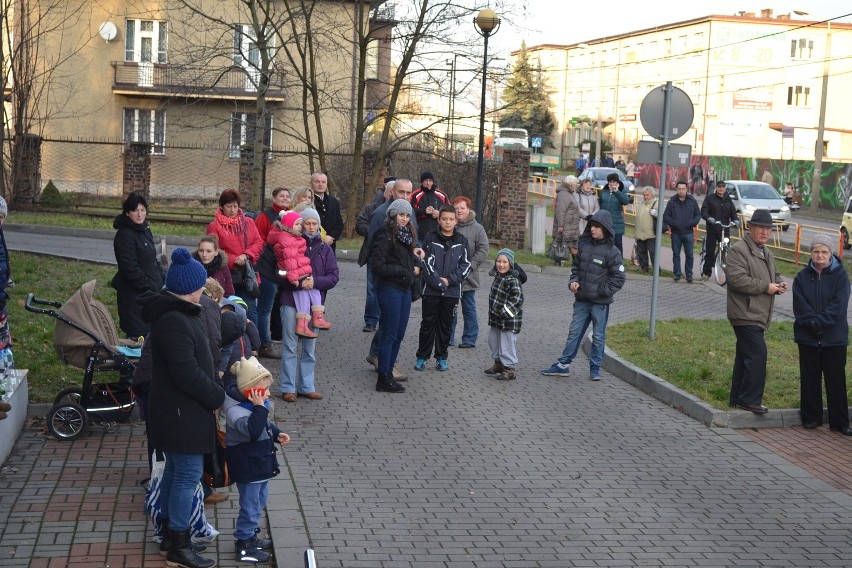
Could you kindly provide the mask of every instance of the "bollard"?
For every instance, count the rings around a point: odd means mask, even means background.
[[[530,205],[528,208],[528,217],[529,221],[528,226],[529,244],[531,252],[535,254],[545,254],[546,218],[546,205]]]
[[[306,549],[304,556],[305,560],[305,568],[316,568],[316,564],[314,552],[311,548]]]

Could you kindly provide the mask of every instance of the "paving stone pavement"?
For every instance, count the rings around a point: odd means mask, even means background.
[[[524,327],[519,339],[519,380],[498,382],[481,373],[491,362],[485,339],[473,350],[450,350],[450,373],[412,371],[421,307],[416,303],[399,359],[411,378],[401,396],[374,392],[375,373],[364,360],[371,335],[361,331],[365,273],[352,262],[341,262],[341,284],[329,295],[328,310],[335,329],[322,333],[319,343],[318,388],[326,397],[320,401],[276,402],[275,417],[292,437],[280,475],[272,482],[268,518],[279,567],[301,566],[301,550],[312,545],[320,567],[352,568],[680,566],[769,567],[849,566],[852,555],[852,497],[735,430],[707,428],[607,374],[602,382],[587,381],[587,359],[579,355],[572,378],[544,378],[536,371],[552,362],[563,347],[572,308],[564,277],[558,274],[531,274],[525,289]],[[134,423],[106,431],[95,427],[90,435],[70,444],[51,440],[34,424],[26,430],[0,475],[0,563],[4,566],[161,566],[146,538],[138,481],[145,477],[141,425]],[[658,317],[717,317],[723,313],[724,295],[705,285],[661,281]],[[611,309],[612,322],[647,319],[650,278],[631,276]],[[218,547],[221,566],[232,566],[230,532],[236,505],[235,490],[231,499],[210,512],[222,533]],[[477,295],[484,323],[487,289]],[[848,439],[832,446],[849,455]]]

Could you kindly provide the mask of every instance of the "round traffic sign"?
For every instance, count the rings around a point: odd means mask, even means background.
[[[657,139],[663,139],[664,129],[664,119],[666,86],[662,85],[655,88],[645,96],[640,107],[640,120],[643,127],[650,136]],[[690,98],[683,90],[672,86],[670,96],[670,113],[668,139],[673,140],[682,137],[692,125],[694,117],[694,107]]]

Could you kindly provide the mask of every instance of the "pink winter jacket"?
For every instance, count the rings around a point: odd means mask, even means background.
[[[287,273],[285,277],[289,282],[295,285],[301,277],[312,274],[310,259],[306,256],[307,244],[305,238],[300,234],[296,234],[277,220],[270,230],[267,237],[267,243],[273,246],[279,270],[286,270]]]

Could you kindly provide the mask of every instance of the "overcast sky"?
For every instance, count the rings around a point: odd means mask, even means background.
[[[520,47],[521,39],[525,39],[528,46],[548,43],[565,44],[581,42],[597,38],[713,14],[733,15],[740,11],[759,13],[761,8],[773,8],[774,15],[790,13],[794,10],[810,12],[809,16],[794,16],[800,19],[816,21],[832,18],[852,13],[852,3],[848,0],[764,0],[756,2],[752,0],[654,0],[650,2],[640,2],[636,0],[610,0],[588,3],[580,3],[567,0],[526,0],[527,9],[525,14],[507,16],[497,33],[489,40],[489,46],[493,45],[496,51],[507,53]],[[852,22],[852,18],[846,17],[835,21]]]

